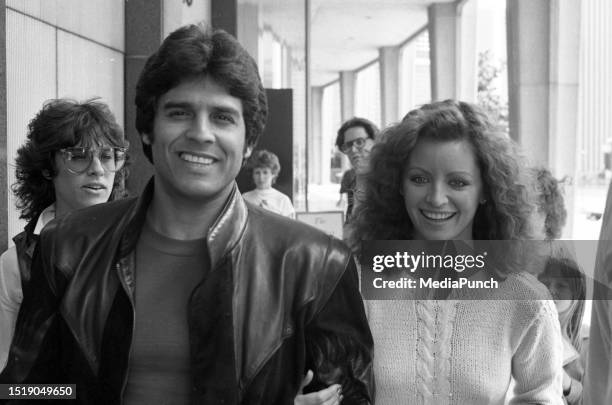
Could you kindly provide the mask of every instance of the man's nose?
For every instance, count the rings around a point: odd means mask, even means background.
[[[192,124],[187,133],[187,136],[192,139],[201,142],[214,142],[215,138],[214,133],[214,127],[209,118],[205,116],[200,117],[196,116],[192,123]]]
[[[97,154],[92,157],[92,159],[88,168],[88,173],[90,174],[99,176],[104,174],[105,171],[99,156]]]
[[[352,142],[349,149],[349,153],[355,154],[360,152],[361,150],[362,149],[358,147],[356,142]]]

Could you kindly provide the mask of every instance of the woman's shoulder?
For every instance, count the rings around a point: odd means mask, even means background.
[[[507,299],[518,300],[551,300],[552,298],[546,286],[539,281],[535,276],[527,272],[512,272],[507,274],[504,280],[499,285],[498,293]]]
[[[500,283],[495,299],[503,300],[508,303],[508,309],[513,309],[514,317],[522,319],[526,323],[530,323],[537,318],[544,317],[558,322],[556,308],[549,291],[535,276],[526,272],[517,272],[508,274],[505,280]]]

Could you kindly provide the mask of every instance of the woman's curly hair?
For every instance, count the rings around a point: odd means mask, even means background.
[[[16,181],[11,188],[17,199],[17,208],[21,211],[20,218],[30,221],[38,217],[42,211],[56,200],[54,185],[52,179],[56,175],[55,158],[56,154],[60,149],[79,145],[86,146],[107,144],[116,147],[126,147],[122,129],[106,104],[95,99],[91,99],[81,103],[71,99],[53,99],[47,101],[29,124],[26,142],[17,150],[16,165]],[[116,173],[110,200],[122,198],[127,195],[124,185],[128,172],[127,161],[124,167]]]
[[[386,129],[382,134],[379,143],[371,150],[370,171],[367,175],[365,200],[358,210],[351,234],[350,244],[356,248],[362,240],[375,240],[414,239],[414,227],[408,215],[400,191],[404,169],[418,141],[425,139],[441,142],[466,140],[473,148],[482,177],[485,202],[477,208],[473,226],[473,238],[477,240],[523,240],[532,238],[533,189],[515,144],[505,135],[497,132],[485,113],[477,106],[455,100],[446,100],[425,105],[408,113],[401,122]]]

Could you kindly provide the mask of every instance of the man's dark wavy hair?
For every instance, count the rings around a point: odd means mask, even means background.
[[[17,208],[21,211],[20,218],[30,221],[38,217],[45,208],[55,202],[55,192],[52,177],[56,175],[55,156],[60,149],[80,145],[86,146],[106,144],[117,147],[126,147],[122,129],[106,104],[95,99],[80,102],[69,99],[53,99],[46,102],[43,107],[29,123],[26,142],[17,150],[16,165],[16,183],[12,185],[12,190],[17,198]],[[126,165],[116,173],[110,200],[126,197],[124,182],[128,172]]]
[[[136,106],[136,127],[141,136],[146,133],[153,143],[153,125],[158,101],[161,96],[184,81],[203,75],[207,75],[226,88],[229,94],[241,99],[246,132],[245,146],[253,148],[263,131],[267,116],[267,98],[258,71],[256,62],[233,36],[222,30],[213,30],[203,24],[184,26],[171,33],[163,42],[158,51],[149,57],[137,83],[135,100]],[[152,162],[151,145],[143,143],[143,150],[148,159]]]
[[[481,108],[465,102],[446,100],[425,105],[408,113],[401,122],[386,129],[372,150],[370,160],[370,171],[367,176],[365,202],[357,209],[351,244],[356,249],[362,240],[373,240],[414,239],[414,227],[405,208],[403,197],[400,192],[403,172],[411,153],[419,140],[424,139],[440,142],[466,140],[474,151],[483,181],[485,201],[476,211],[473,227],[473,238],[483,240],[518,240],[531,239],[533,235],[532,215],[534,208],[533,184],[525,169],[515,144],[504,134],[499,133]]]

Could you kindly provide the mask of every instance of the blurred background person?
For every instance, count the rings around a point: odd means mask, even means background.
[[[16,182],[12,188],[17,200],[17,206],[21,213],[20,217],[28,222],[23,231],[13,238],[15,245],[4,252],[0,258],[0,369],[4,368],[7,358],[19,309],[30,275],[30,267],[33,254],[41,230],[50,221],[73,210],[90,206],[126,196],[123,184],[127,171],[125,164],[128,144],[124,139],[122,130],[107,105],[94,99],[82,102],[66,99],[55,99],[47,102],[29,124],[26,143],[18,149],[16,161]]]
[[[260,150],[253,153],[247,164],[252,173],[252,177],[256,188],[242,194],[245,200],[255,205],[278,214],[295,219],[295,210],[291,201],[288,196],[277,190],[272,187],[276,180],[280,172],[281,167],[277,155],[267,150]]]
[[[567,212],[562,191],[558,181],[548,169],[543,167],[536,167],[531,170],[535,178],[538,195],[537,202],[537,220],[536,224],[537,229],[541,229],[544,233],[543,237],[549,240],[560,239],[567,220]]]
[[[341,197],[343,193],[347,193],[347,207],[345,219],[345,223],[350,222],[355,204],[355,198],[360,199],[363,193],[363,176],[368,172],[370,152],[379,131],[375,124],[365,118],[355,117],[343,123],[338,131],[335,143],[339,150],[348,157],[352,168],[343,174],[340,191]]]
[[[581,330],[586,294],[586,276],[575,261],[570,259],[552,257],[547,261],[544,271],[539,277],[540,281],[548,288],[554,300],[558,313],[563,342],[563,392],[565,404],[570,405],[577,405],[581,402],[583,388],[582,383],[584,372],[584,364],[581,352],[583,343]]]

